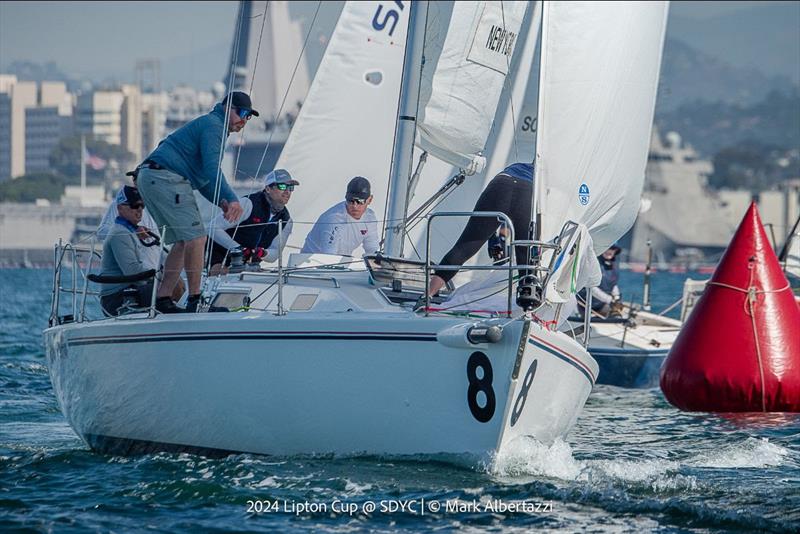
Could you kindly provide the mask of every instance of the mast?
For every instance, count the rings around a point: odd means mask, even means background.
[[[541,215],[540,202],[542,191],[542,182],[543,170],[541,166],[541,161],[540,146],[538,139],[542,124],[542,115],[544,96],[542,88],[542,74],[544,67],[546,52],[545,48],[546,38],[545,32],[546,28],[545,20],[548,15],[547,4],[544,0],[542,0],[540,11],[538,36],[540,40],[539,52],[540,56],[539,65],[537,97],[538,95],[537,114],[537,123],[534,146],[536,147],[533,164],[534,168],[533,177],[534,181],[533,188],[533,196],[531,204],[531,217],[530,238],[537,241],[541,239]]]
[[[405,58],[403,69],[398,114],[389,180],[385,246],[386,256],[401,257],[403,248],[408,185],[413,163],[413,151],[416,132],[416,120],[418,108],[425,30],[427,22],[428,1],[411,1],[410,6]]]

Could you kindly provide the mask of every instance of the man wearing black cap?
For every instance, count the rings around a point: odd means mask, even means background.
[[[356,176],[349,183],[344,201],[335,205],[322,214],[309,233],[302,249],[302,253],[322,253],[347,256],[351,256],[359,246],[363,246],[364,254],[373,254],[379,250],[379,242],[377,220],[373,211],[369,207],[372,199],[370,183],[365,177]]]
[[[191,121],[165,138],[139,167],[138,188],[159,228],[167,226],[163,238],[166,244],[173,244],[165,262],[163,278],[158,288],[156,306],[159,311],[170,313],[181,311],[170,298],[182,270],[186,270],[189,293],[186,311],[195,311],[200,298],[200,286],[206,237],[205,230],[192,190],[196,189],[208,200],[220,206],[227,221],[237,221],[243,211],[238,198],[228,184],[219,167],[225,138],[231,133],[241,131],[251,117],[260,115],[253,109],[250,97],[245,93],[236,91],[231,93],[209,113]]]
[[[118,215],[103,244],[102,275],[109,276],[134,275],[153,268],[147,261],[147,245],[139,238],[140,226],[144,205],[136,187],[124,186],[119,192],[115,200]],[[118,309],[123,303],[123,292],[130,284],[103,284],[101,291],[101,303],[104,313],[113,316],[118,314]],[[152,290],[152,281],[137,283],[137,298],[139,306],[149,306]]]

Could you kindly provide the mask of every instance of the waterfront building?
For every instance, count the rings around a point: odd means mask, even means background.
[[[50,172],[49,156],[61,137],[69,134],[72,128],[72,96],[67,90],[65,82],[55,81],[44,81],[39,84],[29,81],[19,81],[14,75],[0,75],[0,181],[18,177],[31,172]]]

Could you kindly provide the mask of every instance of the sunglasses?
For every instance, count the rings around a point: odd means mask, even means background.
[[[128,205],[128,207],[135,210],[144,208],[144,204],[142,203],[135,203],[137,204]]]
[[[346,200],[348,201],[347,202],[351,204],[362,205],[366,204],[368,199],[351,198]]]
[[[278,183],[276,184],[271,184],[270,187],[272,188],[276,188],[281,191],[290,191],[290,192],[294,191],[295,185],[290,184]]]
[[[251,110],[242,108],[238,108],[237,111],[237,115],[242,119],[248,121],[253,115],[253,114]]]

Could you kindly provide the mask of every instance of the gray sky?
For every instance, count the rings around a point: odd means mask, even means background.
[[[233,34],[238,2],[233,1],[221,2],[74,2],[0,1],[0,70],[16,60],[25,60],[39,63],[54,60],[62,72],[77,78],[85,77],[97,81],[113,76],[121,81],[132,81],[136,59],[155,58],[161,60],[163,77],[166,87],[170,86],[170,72],[179,72],[184,81],[199,88],[209,87],[212,82],[223,77]],[[671,2],[672,16],[700,19],[779,2],[744,2]],[[316,2],[292,2],[291,9],[294,15],[306,15],[315,9]]]

